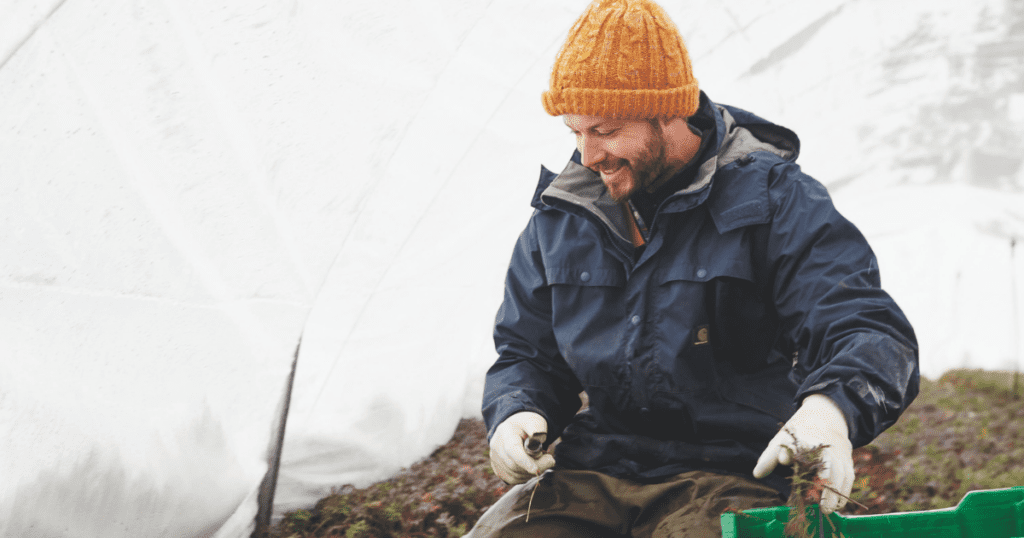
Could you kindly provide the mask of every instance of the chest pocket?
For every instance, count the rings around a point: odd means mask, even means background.
[[[681,300],[700,304],[703,321],[698,322],[707,327],[708,343],[713,353],[716,370],[728,377],[736,373],[749,373],[758,371],[780,360],[782,356],[777,350],[779,323],[771,298],[771,284],[760,255],[762,249],[752,243],[756,240],[753,228],[735,230],[718,236],[712,241],[693,241],[688,259],[680,260],[664,268],[660,279],[663,288],[682,287],[690,290],[686,297],[671,297],[677,306]],[[705,339],[697,338],[693,342],[700,345]]]
[[[625,269],[607,264],[588,263],[577,263],[545,268],[546,279],[551,290],[553,322],[556,328],[570,324],[580,331],[601,330],[605,321],[618,316],[624,309],[622,298],[626,284]]]
[[[685,260],[679,260],[663,270],[659,279],[662,289],[689,289],[688,299],[680,295],[670,298],[678,304],[689,300],[700,305],[699,327],[707,329],[708,342],[704,343],[699,335],[689,343],[692,355],[706,357],[711,364],[692,366],[696,370],[706,370],[707,379],[715,379],[714,393],[720,398],[769,415],[782,421],[793,413],[792,398],[796,388],[786,376],[790,368],[788,350],[780,331],[780,323],[772,301],[772,286],[764,260],[762,245],[755,245],[759,234],[755,227],[730,231],[718,237],[716,243],[695,241],[691,255]]]
[[[626,271],[616,259],[592,252],[591,256],[563,257],[558,264],[546,266],[545,275],[551,294],[552,316],[552,326],[560,353],[583,384],[612,383],[592,371],[595,365],[607,362],[609,356],[614,356],[622,344],[623,330],[621,319],[625,312]]]

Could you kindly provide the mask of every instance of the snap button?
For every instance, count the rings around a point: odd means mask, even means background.
[[[588,282],[590,279],[590,273],[585,271],[580,274],[580,280],[583,282]]]
[[[643,415],[648,415],[650,412],[651,411],[647,408],[645,407],[641,409],[640,412]]]
[[[636,315],[635,315],[631,318],[631,322],[634,326],[639,325],[640,321],[641,321],[640,316]]]
[[[707,275],[707,271],[702,268],[698,270],[696,274],[698,278],[703,278]]]

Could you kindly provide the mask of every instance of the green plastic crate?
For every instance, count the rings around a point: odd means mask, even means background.
[[[828,518],[835,527],[834,536],[850,538],[1024,538],[1024,486],[1004,489],[973,491],[966,494],[957,507],[936,510],[875,515],[849,516],[831,514]],[[789,506],[745,510],[742,514],[724,513],[721,517],[724,538],[785,538],[783,529],[789,518]],[[819,536],[817,528],[819,520],[818,505],[812,505],[805,510],[812,525],[813,536]],[[824,521],[825,537],[833,536],[832,526]]]

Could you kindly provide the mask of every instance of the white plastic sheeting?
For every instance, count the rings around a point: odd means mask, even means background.
[[[244,527],[255,512],[254,492],[263,475],[271,424],[294,348],[316,292],[310,274],[325,273],[336,240],[321,230],[337,221],[318,196],[299,187],[281,195],[272,168],[287,161],[285,143],[268,140],[281,132],[256,127],[255,102],[246,111],[211,55],[203,52],[202,29],[174,6],[157,3],[97,3],[70,1],[37,11],[31,3],[4,4],[4,44],[10,50],[0,70],[0,218],[4,248],[0,250],[0,420],[4,433],[0,446],[0,533],[4,536],[211,536],[240,507]],[[275,97],[247,92],[251,101]]]
[[[336,485],[371,483],[424,456],[450,436],[459,417],[477,415],[483,372],[493,359],[489,332],[512,244],[525,222],[540,163],[559,171],[573,149],[566,128],[539,107],[551,62],[585,1],[446,0],[411,2],[89,0],[38,1],[0,0],[0,369],[0,536],[248,536],[273,425],[296,344],[303,337],[277,497],[277,511],[310,505]],[[1024,234],[1021,160],[1024,96],[1014,92],[1023,69],[1011,61],[1021,38],[1010,30],[1020,17],[1012,2],[738,1],[663,2],[684,35],[701,85],[714,100],[741,106],[793,129],[802,137],[804,169],[831,187],[838,206],[867,234],[879,256],[884,283],[910,316],[922,342],[922,370],[932,377],[953,366],[1008,367],[1019,354],[1012,302],[1024,303],[1024,244],[1011,265],[1008,237]]]

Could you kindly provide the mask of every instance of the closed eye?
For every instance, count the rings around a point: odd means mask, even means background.
[[[619,129],[615,129],[606,131],[594,130],[589,131],[594,135],[601,136],[608,136],[616,133]],[[581,134],[580,132],[570,128],[570,133],[575,136],[580,136]]]

